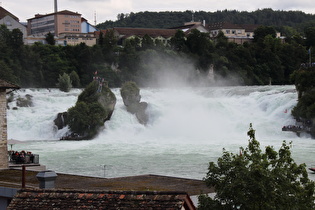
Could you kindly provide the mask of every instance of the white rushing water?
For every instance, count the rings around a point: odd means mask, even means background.
[[[15,98],[29,94],[33,96],[34,107],[11,109],[16,106],[14,101],[9,103],[8,118],[8,139],[17,139],[25,142],[13,146],[14,150],[27,150],[40,155],[40,163],[57,172],[96,176],[116,177],[147,174],[152,174],[201,179],[206,175],[209,162],[217,160],[222,154],[222,149],[225,148],[231,152],[238,153],[240,146],[247,147],[248,140],[247,131],[251,122],[256,132],[256,137],[263,147],[267,145],[273,145],[277,150],[284,140],[293,142],[293,157],[297,163],[305,163],[308,167],[313,166],[315,143],[309,136],[298,137],[293,133],[281,131],[282,126],[295,123],[289,111],[297,104],[297,95],[294,86],[252,86],[240,87],[215,87],[191,89],[187,88],[159,89],[141,89],[142,100],[149,103],[147,111],[150,117],[150,123],[146,126],[139,124],[135,116],[127,112],[124,106],[118,89],[113,89],[118,101],[111,120],[105,123],[105,128],[95,140],[83,141],[61,141],[57,140],[68,130],[55,131],[53,121],[58,112],[63,112],[75,104],[77,97],[82,90],[74,89],[68,94],[55,89],[23,89],[15,92]]]

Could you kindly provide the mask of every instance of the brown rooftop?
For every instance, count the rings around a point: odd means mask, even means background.
[[[10,16],[14,19],[19,22],[19,19],[11,13],[2,7],[0,5],[0,19],[4,18],[6,16]]]
[[[57,176],[55,184],[55,188],[62,189],[98,190],[102,190],[141,191],[181,191],[186,192],[190,195],[198,195],[202,193],[208,193],[213,192],[213,189],[207,187],[205,183],[201,180],[154,175],[147,175],[112,178],[107,178],[93,177],[74,175],[57,173]],[[22,185],[21,181],[22,179],[22,171],[15,169],[4,169],[0,171],[0,186],[5,187],[9,187],[19,189]],[[38,171],[26,171],[26,188],[39,188],[39,182],[36,177]]]
[[[254,32],[254,30],[260,25],[254,24],[235,24],[228,22],[217,22],[208,25],[209,30],[213,30],[228,29],[245,29],[246,32]]]
[[[123,35],[127,37],[135,35],[141,37],[145,36],[143,35],[148,35],[153,38],[161,36],[162,37],[166,38],[174,36],[177,30],[175,29],[161,29],[143,28],[131,28],[115,27],[113,30],[117,32],[118,34]]]
[[[22,189],[14,197],[7,209],[82,209],[80,208],[89,209],[121,209],[119,210],[128,209],[144,209],[142,210],[151,209],[159,209],[163,210],[167,209],[174,210],[194,210],[195,208],[187,193],[175,191],[175,192],[140,191],[97,191],[75,190],[63,190],[55,189],[57,190],[26,189]]]
[[[4,80],[0,79],[0,89],[19,89],[20,87]]]
[[[55,13],[43,14],[36,14],[35,17],[28,19],[29,20],[30,20],[43,17],[52,15],[57,14],[72,15],[81,15],[80,13],[74,12],[67,10],[61,10],[63,11],[59,11]]]

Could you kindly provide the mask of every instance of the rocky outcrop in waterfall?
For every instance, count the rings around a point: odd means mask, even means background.
[[[63,127],[67,126],[68,112],[61,112],[63,113],[58,113],[56,118],[55,118],[54,122],[57,128],[60,129],[65,128]]]
[[[291,76],[291,80],[294,82],[296,89],[298,93],[298,102],[294,108],[293,108],[291,113],[296,120],[296,124],[294,125],[284,126],[282,130],[287,131],[291,131],[295,132],[299,135],[304,132],[309,133],[311,137],[315,139],[315,86],[314,88],[315,80],[315,65],[303,65],[297,70],[295,70]]]
[[[140,124],[146,125],[148,121],[148,116],[146,112],[147,106],[148,106],[147,102],[140,102],[141,99],[140,90],[137,86],[135,82],[126,82],[122,87],[120,90],[121,94],[124,104],[126,107],[128,112],[135,114]]]
[[[18,97],[16,101],[16,105],[19,107],[32,107],[33,105],[33,99],[32,101],[33,96],[28,94],[26,94],[24,98],[22,97]]]
[[[68,125],[70,130],[67,136],[60,138],[63,140],[83,140],[93,139],[97,135],[99,131],[103,129],[105,121],[110,120],[116,103],[116,98],[114,94],[103,82],[99,81],[92,81],[78,97],[78,99],[74,107],[71,107],[67,112],[59,113],[54,121],[55,124],[58,129],[61,129]]]

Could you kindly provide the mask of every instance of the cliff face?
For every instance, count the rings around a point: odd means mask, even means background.
[[[62,140],[72,140],[91,139],[95,137],[101,129],[103,129],[105,121],[110,120],[115,107],[116,102],[116,98],[114,94],[108,87],[98,81],[94,81],[87,86],[87,88],[79,95],[75,106],[70,108],[67,112],[59,113],[54,121],[57,128],[61,129],[66,126],[69,126],[70,130],[69,134],[63,137],[62,136]]]
[[[295,85],[298,95],[298,101],[297,105],[293,108],[292,113],[297,122],[303,129],[301,130],[311,134],[312,138],[315,138],[315,81],[315,65],[311,64],[309,65],[305,65],[301,66],[299,70],[294,71],[294,73],[290,76]]]

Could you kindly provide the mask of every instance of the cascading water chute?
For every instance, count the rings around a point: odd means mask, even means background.
[[[315,143],[307,136],[297,137],[294,133],[281,131],[282,126],[295,123],[289,111],[297,104],[297,95],[294,86],[238,86],[236,87],[180,88],[170,88],[160,89],[144,88],[140,90],[141,99],[148,102],[147,113],[150,119],[146,126],[140,124],[134,115],[127,112],[122,100],[119,89],[113,89],[117,99],[116,106],[110,121],[105,121],[105,127],[95,139],[87,141],[59,141],[59,138],[68,132],[68,128],[56,131],[53,122],[58,113],[66,111],[73,106],[82,90],[73,88],[69,93],[62,92],[57,89],[23,89],[15,92],[13,102],[8,103],[8,138],[27,141],[27,144],[16,145],[14,149],[29,150],[40,155],[41,163],[58,172],[71,173],[94,176],[102,176],[104,165],[108,167],[107,176],[112,177],[145,174],[157,174],[202,179],[206,174],[208,161],[215,161],[222,153],[223,147],[232,152],[238,152],[240,147],[246,146],[248,142],[247,132],[251,122],[256,132],[256,137],[262,145],[280,146],[283,140],[293,141],[294,149],[293,153],[299,162],[311,164],[313,160],[306,152],[315,149]],[[27,94],[32,95],[33,107],[16,107],[15,101],[17,97],[23,97]]]

